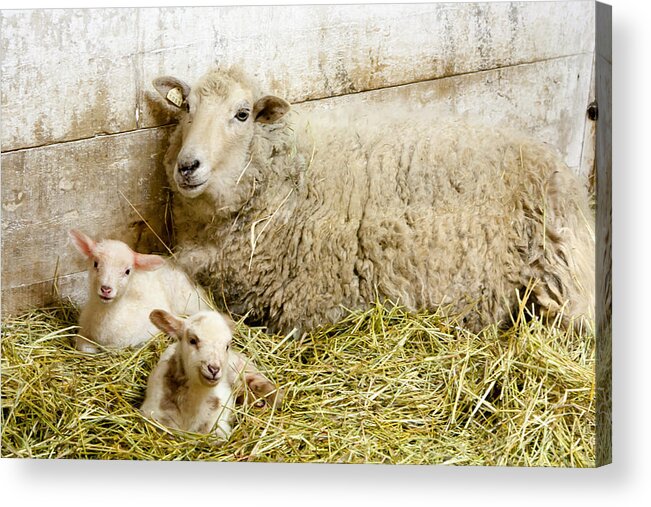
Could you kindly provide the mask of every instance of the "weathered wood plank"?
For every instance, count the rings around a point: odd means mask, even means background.
[[[399,85],[453,75],[594,51],[593,30],[594,8],[592,2],[495,2],[483,3],[245,7],[2,11],[2,142],[4,151],[165,124],[170,119],[152,100],[151,79],[161,74],[175,74],[192,82],[214,62],[239,63],[256,72],[270,92],[280,94],[294,102]]]
[[[488,3],[399,5],[259,7],[246,10],[227,8],[219,11],[218,16],[196,15],[194,10],[162,10],[157,17],[143,17],[144,83],[148,83],[160,73],[174,73],[193,81],[213,62],[242,64],[248,69],[256,70],[259,78],[268,89],[294,102],[386,87],[586,52],[594,51],[591,20],[594,14],[588,3],[579,2],[518,3]],[[190,50],[180,41],[187,41],[187,25],[199,20],[196,32],[203,35],[198,41],[198,54],[189,59]],[[242,19],[252,20],[244,32],[241,27]],[[219,35],[211,40],[204,35],[212,32]]]
[[[86,275],[83,271],[66,276],[33,284],[7,288],[3,287],[1,293],[1,305],[2,315],[16,315],[35,307],[45,307],[60,304],[61,294],[77,302],[85,300],[87,296],[87,288]]]
[[[2,93],[2,151],[90,137],[99,134],[136,129],[136,98],[140,85],[135,78],[137,61],[134,57],[137,37],[137,11],[133,9],[1,11]]]

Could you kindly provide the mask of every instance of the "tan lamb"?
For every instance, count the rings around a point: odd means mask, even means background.
[[[151,322],[163,331],[177,340],[166,349],[149,378],[144,402],[140,410],[147,417],[155,420],[168,427],[190,432],[203,433],[213,433],[225,439],[229,438],[232,430],[233,410],[236,403],[247,399],[276,406],[281,402],[282,392],[263,375],[249,359],[231,348],[232,336],[232,322],[215,311],[202,311],[186,319],[182,319],[163,310],[156,310],[151,313]]]

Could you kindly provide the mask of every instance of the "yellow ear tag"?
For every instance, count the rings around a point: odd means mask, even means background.
[[[169,101],[175,105],[180,108],[183,102],[183,97],[181,89],[176,87],[169,90],[166,97]]]

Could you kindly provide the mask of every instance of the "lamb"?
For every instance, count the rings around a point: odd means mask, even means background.
[[[282,393],[265,377],[258,370],[252,362],[231,348],[233,323],[214,311],[201,311],[186,319],[181,319],[163,310],[158,309],[151,312],[150,319],[157,327],[178,340],[166,349],[148,380],[145,400],[140,410],[145,416],[155,420],[166,426],[185,431],[200,433],[214,433],[227,440],[232,431],[233,410],[236,403],[251,394],[257,399],[257,404],[269,402],[274,407],[281,403]]]
[[[551,148],[515,132],[434,117],[431,113],[368,105],[345,114],[335,111],[296,114],[282,98],[262,94],[255,82],[236,67],[210,70],[193,87],[168,75],[154,80],[154,87],[181,116],[163,162],[173,194],[173,213],[178,261],[205,286],[217,293],[232,312],[249,315],[251,321],[285,333],[294,327],[306,330],[341,319],[347,309],[364,308],[377,299],[399,303],[413,310],[444,310],[458,318],[458,324],[476,332],[490,324],[509,326],[524,294],[542,318],[579,328],[591,327],[595,298],[594,259],[594,221],[585,188]]]
[[[97,242],[78,230],[73,229],[68,232],[75,246],[88,260],[89,296],[79,316],[79,335],[75,340],[75,347],[82,352],[95,353],[99,351],[97,344],[109,348],[120,348],[140,345],[159,331],[149,320],[149,313],[156,308],[162,308],[181,314],[190,314],[210,308],[205,292],[190,280],[183,270],[161,256],[137,253],[120,241],[107,239]]]

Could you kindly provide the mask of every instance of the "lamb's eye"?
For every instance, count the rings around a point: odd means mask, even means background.
[[[227,352],[230,348],[230,344],[231,343],[227,344],[226,348]]]
[[[241,122],[243,122],[247,120],[249,116],[249,111],[247,110],[241,110],[236,113],[235,118]]]
[[[189,342],[192,345],[197,345],[199,342],[198,338],[194,337],[190,337]]]
[[[98,268],[98,261],[94,261],[94,268]]]
[[[129,275],[131,271],[130,269],[126,269],[125,274],[125,275]]]

